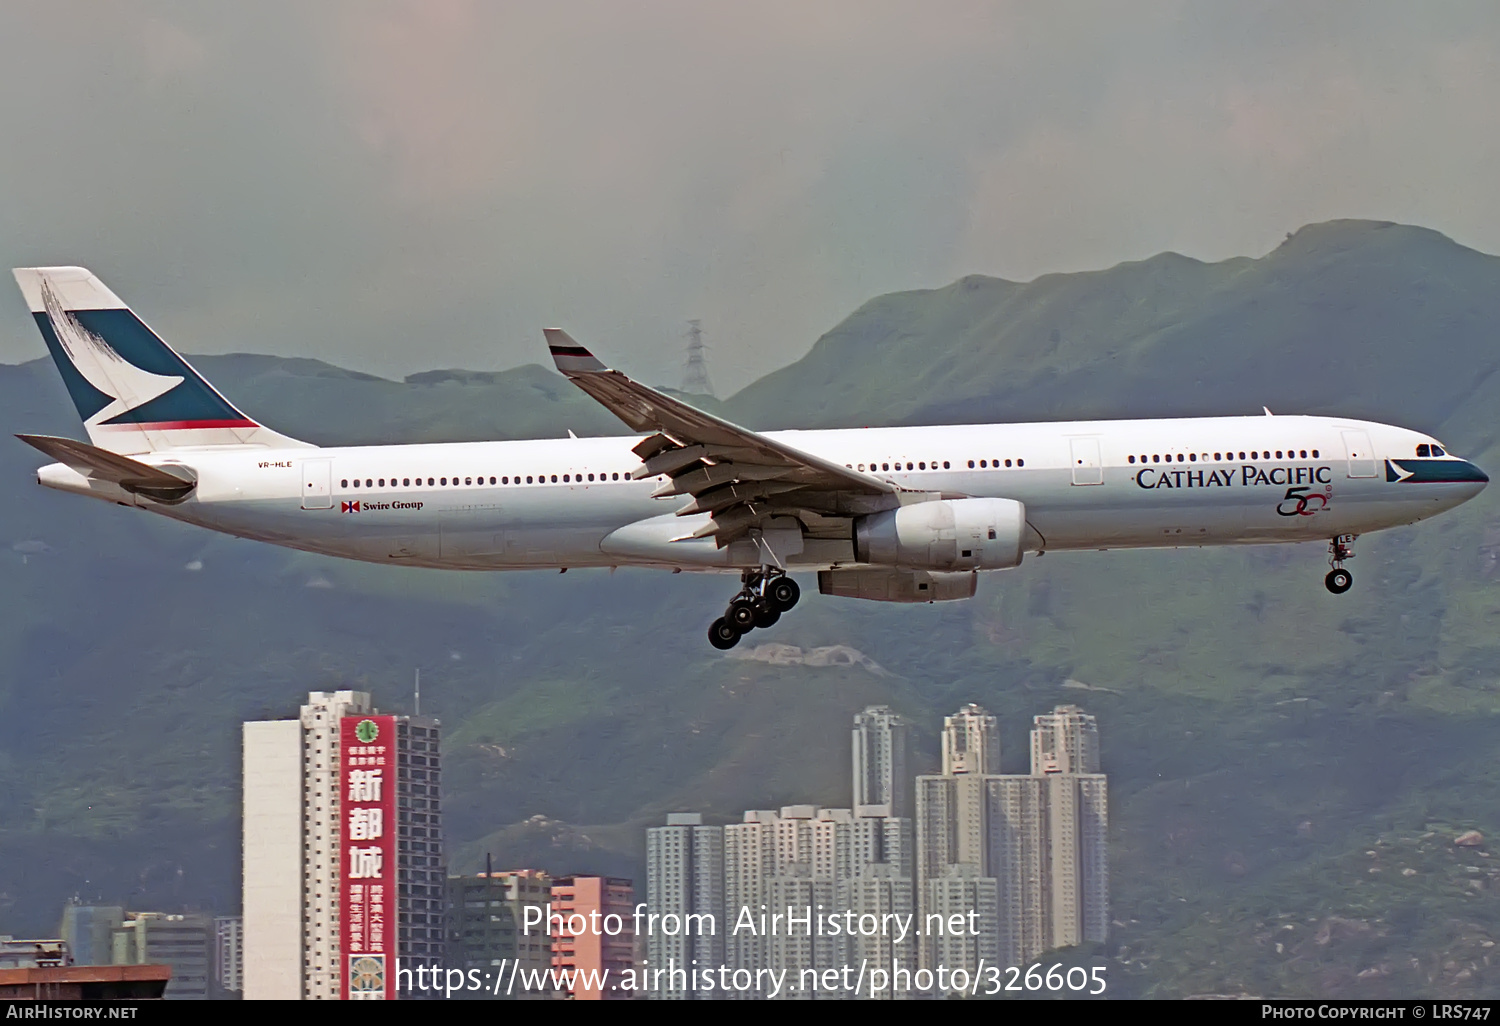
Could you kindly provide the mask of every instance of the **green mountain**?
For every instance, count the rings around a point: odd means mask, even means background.
[[[1435,522],[1361,539],[1351,594],[1327,595],[1321,546],[1048,555],[986,581],[972,603],[895,608],[809,596],[793,616],[746,643],[853,646],[879,665],[780,666],[713,653],[702,632],[733,586],[711,577],[639,573],[463,575],[358,565],[237,541],[36,488],[36,453],[17,442],[0,449],[0,677],[0,932],[31,935],[54,930],[61,901],[74,895],[142,907],[237,908],[239,722],[291,714],[308,689],[367,687],[384,707],[407,712],[413,668],[423,668],[423,708],[445,721],[447,826],[455,871],[484,861],[641,876],[644,825],[683,807],[721,816],[798,800],[846,805],[849,717],[868,702],[888,702],[920,723],[920,769],[933,765],[941,715],[974,700],[1002,716],[1007,766],[1023,768],[1030,716],[1069,700],[1098,715],[1111,791],[1113,937],[1099,953],[1119,994],[1495,995],[1500,971],[1486,963],[1500,923],[1500,859],[1452,841],[1463,830],[1500,831],[1499,513],[1491,492]],[[1499,465],[1500,262],[1424,229],[1359,221],[1307,226],[1267,256],[1206,265],[1175,255],[1023,284],[981,278],[874,299],[818,341],[806,358],[715,407],[755,427],[1242,412],[1338,412],[1424,428],[1492,470]],[[556,374],[533,366],[496,374],[441,370],[395,383],[309,361],[233,355],[194,361],[227,394],[279,430],[327,444],[618,432],[611,418]],[[0,428],[81,433],[52,367],[0,365]]]

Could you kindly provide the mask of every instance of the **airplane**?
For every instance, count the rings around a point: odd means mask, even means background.
[[[40,485],[147,511],[231,535],[327,555],[389,565],[478,570],[635,566],[739,574],[741,587],[708,631],[714,648],[731,649],[751,630],[769,628],[800,599],[791,571],[815,571],[821,594],[902,604],[972,598],[980,572],[1016,568],[1028,552],[1329,541],[1328,591],[1342,595],[1354,581],[1346,566],[1358,535],[1425,520],[1475,497],[1489,480],[1483,471],[1423,432],[1350,418],[1276,415],[756,432],[730,423],[609,368],[560,329],[543,331],[558,370],[623,421],[633,436],[324,448],[277,433],[237,409],[84,267],[17,268],[14,274],[85,427],[90,442],[36,435],[17,436],[56,461],[37,470]]]

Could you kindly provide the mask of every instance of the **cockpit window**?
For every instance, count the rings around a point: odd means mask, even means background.
[[[1416,448],[1416,455],[1419,457],[1426,457],[1430,455],[1429,448],[1430,450],[1429,444],[1419,444]]]
[[[1434,443],[1431,447],[1431,454],[1434,456],[1445,456],[1445,450],[1440,446]]]

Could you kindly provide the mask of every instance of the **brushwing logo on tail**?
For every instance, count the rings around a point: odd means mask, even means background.
[[[71,313],[64,309],[49,281],[44,276],[40,283],[41,296],[56,338],[73,365],[89,384],[114,400],[85,420],[87,426],[99,425],[113,417],[140,406],[169,392],[184,381],[184,377],[160,375],[143,370],[125,360],[101,337],[83,326]]]

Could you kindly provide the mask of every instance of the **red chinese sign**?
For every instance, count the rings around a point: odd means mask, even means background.
[[[396,978],[396,732],[394,716],[345,716],[341,722],[340,814],[341,818],[341,915],[343,990],[345,999],[394,999]]]

